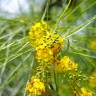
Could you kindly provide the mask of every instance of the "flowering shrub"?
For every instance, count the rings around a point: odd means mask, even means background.
[[[74,81],[77,77],[76,83],[79,84],[80,80],[80,73],[78,71],[78,64],[74,62],[74,61],[69,58],[69,56],[60,57],[60,53],[64,47],[64,37],[61,35],[53,31],[48,24],[45,21],[37,23],[36,24],[32,26],[31,31],[29,33],[29,37],[30,45],[35,48],[35,53],[34,55],[37,62],[38,63],[36,67],[35,68],[36,72],[35,70],[34,74],[36,77],[35,80],[33,76],[30,82],[29,80],[26,86],[26,91],[28,95],[29,96],[33,96],[33,94],[38,95],[43,95],[48,95],[50,91],[51,90],[52,90],[49,86],[51,85],[54,90],[55,95],[58,96],[59,96],[59,87],[57,83],[57,76],[61,76],[62,73],[65,76],[69,76],[67,77],[71,79],[66,83],[71,82],[76,82]],[[88,90],[81,85],[75,85],[80,89],[76,89],[74,88],[70,91],[74,91],[72,92],[72,96],[93,96],[91,91],[86,91]],[[54,87],[52,84],[53,81],[51,81],[52,76],[53,76],[55,85],[55,90]],[[94,81],[91,77],[90,79],[90,82],[91,86]],[[36,79],[38,77],[45,82],[47,83],[45,84],[42,82],[40,82],[40,79]],[[46,78],[46,75],[47,77],[49,73],[50,75],[50,77]],[[51,93],[50,93],[50,96],[53,94]],[[47,94],[44,94],[44,92]],[[70,87],[71,89],[71,86]]]
[[[96,0],[21,0],[18,8],[18,12],[16,14],[7,12],[8,11],[1,8],[3,7],[12,11],[15,9],[15,4],[17,7],[17,3],[12,4],[12,2],[6,2],[9,0],[0,0],[0,96],[96,96],[96,10],[95,6],[96,4]],[[21,7],[23,1],[27,2]],[[8,5],[14,8],[7,8],[7,4]],[[2,3],[6,4],[6,7],[4,7]],[[27,7],[27,13],[24,11]],[[15,2],[20,0],[12,0]]]

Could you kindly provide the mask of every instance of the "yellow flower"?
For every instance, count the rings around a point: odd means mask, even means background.
[[[55,71],[56,70],[58,72],[62,72],[74,70],[77,70],[77,66],[78,68],[77,63],[76,65],[73,61],[72,62],[68,56],[64,56],[56,65]]]
[[[36,52],[36,60],[37,58],[38,62],[43,61],[47,63],[53,63],[54,59],[53,53],[51,49],[50,48],[46,48],[44,49],[38,49]]]
[[[57,45],[60,49],[64,43],[64,41],[63,37],[58,34],[55,34],[51,32],[48,33],[41,38],[37,40],[38,47],[37,45],[36,50],[38,49],[42,49],[48,47],[46,48],[57,47]],[[57,48],[57,50],[58,50],[58,49]]]
[[[81,90],[81,95],[79,96],[92,96],[92,92],[86,90],[86,88],[82,87]]]
[[[30,44],[34,47],[35,47],[37,43],[36,44],[36,40],[39,40],[43,35],[47,33],[48,29],[48,24],[46,22],[42,21],[43,22],[39,22],[32,26],[29,33]]]
[[[91,76],[89,80],[89,83],[91,87],[96,88],[96,72],[94,72]]]
[[[41,82],[39,78],[33,76],[31,79],[32,80],[28,82],[26,86],[25,90],[28,94],[30,96],[36,95],[40,95],[44,93],[45,91],[45,87],[43,82]]]
[[[89,46],[92,50],[96,51],[96,39],[95,39],[91,41]]]
[[[32,26],[31,30],[30,28],[29,36],[30,42],[33,47],[37,49],[35,50],[39,50],[47,48],[53,49],[52,50],[54,54],[60,53],[59,52],[62,47],[64,43],[64,41],[63,37],[56,33],[53,33],[52,29],[50,28],[49,27],[47,23],[45,22],[39,22]]]
[[[64,41],[63,39],[59,34],[55,33],[55,34],[51,32],[48,33],[39,39],[38,40],[37,39],[35,43],[37,44],[36,49],[36,57],[37,61],[40,61],[38,62],[43,61],[51,64],[54,63],[55,58],[57,55],[59,53]]]
[[[52,29],[47,26],[49,25],[45,22],[40,22],[38,23],[37,23],[33,26],[32,27],[29,33],[30,42],[32,46],[36,49],[36,57],[37,61],[40,61],[38,62],[43,61],[48,63],[52,63],[50,64],[54,63],[54,60],[57,55],[60,51],[60,50],[62,47],[64,43],[64,40],[62,36],[57,33],[53,33]]]

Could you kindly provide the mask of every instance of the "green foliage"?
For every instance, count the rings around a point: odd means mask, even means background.
[[[30,45],[29,41],[28,34],[30,28],[35,22],[43,20],[48,21],[50,25],[54,30],[55,31],[59,33],[64,37],[65,41],[65,46],[61,53],[61,57],[65,55],[67,55],[73,59],[79,66],[78,71],[78,75],[81,74],[81,76],[76,77],[80,79],[80,84],[85,86],[92,90],[93,90],[93,92],[94,96],[96,96],[96,90],[92,88],[88,84],[88,80],[91,78],[89,78],[93,72],[96,72],[96,43],[95,44],[95,48],[90,47],[91,43],[95,40],[95,43],[96,41],[96,1],[94,0],[62,0],[62,6],[55,5],[52,5],[52,4],[51,0],[49,0],[44,2],[41,0],[42,4],[41,11],[37,12],[33,9],[38,8],[35,4],[34,0],[29,0],[28,4],[30,5],[30,9],[29,13],[22,13],[21,11],[21,14],[13,18],[0,17],[0,96],[21,96],[25,95],[24,89],[28,80],[29,78],[30,80],[33,70],[33,65],[36,63],[34,59],[34,50]],[[70,89],[69,88],[70,85],[78,87],[75,83],[74,85],[70,80],[70,78],[66,74],[66,78],[62,73],[61,76],[57,75],[57,81],[56,81],[60,89],[57,90],[61,91],[57,93],[62,94],[58,96],[72,96],[71,94],[72,89]],[[71,84],[67,85],[66,83],[69,79],[70,83]],[[54,2],[60,0],[52,0]],[[76,4],[74,6],[74,2],[71,1],[75,1]],[[44,7],[45,5],[44,10],[43,9],[43,5]],[[70,92],[66,89],[70,90]],[[59,82],[63,81],[62,82],[62,83]]]

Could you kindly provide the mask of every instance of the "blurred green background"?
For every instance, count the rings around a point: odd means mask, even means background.
[[[66,9],[67,5],[69,5],[68,8],[63,15],[59,23],[56,31],[61,34],[65,36],[65,46],[63,50],[62,51],[62,55],[67,55],[74,59],[79,65],[79,70],[88,77],[89,76],[94,72],[96,71],[96,0],[71,0],[70,4],[68,2],[70,1],[68,0],[0,0],[0,96],[25,96],[24,88],[25,88],[27,80],[29,79],[32,73],[32,68],[34,64],[34,49],[30,47],[28,36],[28,33],[31,26],[36,22],[41,20],[43,15],[44,16],[43,18],[44,20],[49,22],[52,27],[57,21],[62,12]],[[61,93],[63,94],[60,96],[67,96],[66,94]],[[94,96],[96,96],[94,92]],[[72,95],[67,95],[70,96]]]

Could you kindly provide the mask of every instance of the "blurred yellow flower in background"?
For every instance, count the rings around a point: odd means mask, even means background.
[[[96,39],[95,39],[91,41],[89,46],[92,50],[96,51]]]
[[[28,82],[25,89],[26,93],[28,93],[28,96],[40,95],[44,93],[45,92],[45,88],[44,83],[40,81],[40,79],[34,76],[30,79],[32,80]]]
[[[83,87],[81,89],[81,95],[79,96],[93,96],[91,91],[87,91],[87,89]]]
[[[96,72],[94,72],[90,77],[89,82],[90,86],[94,88],[96,88]]]

